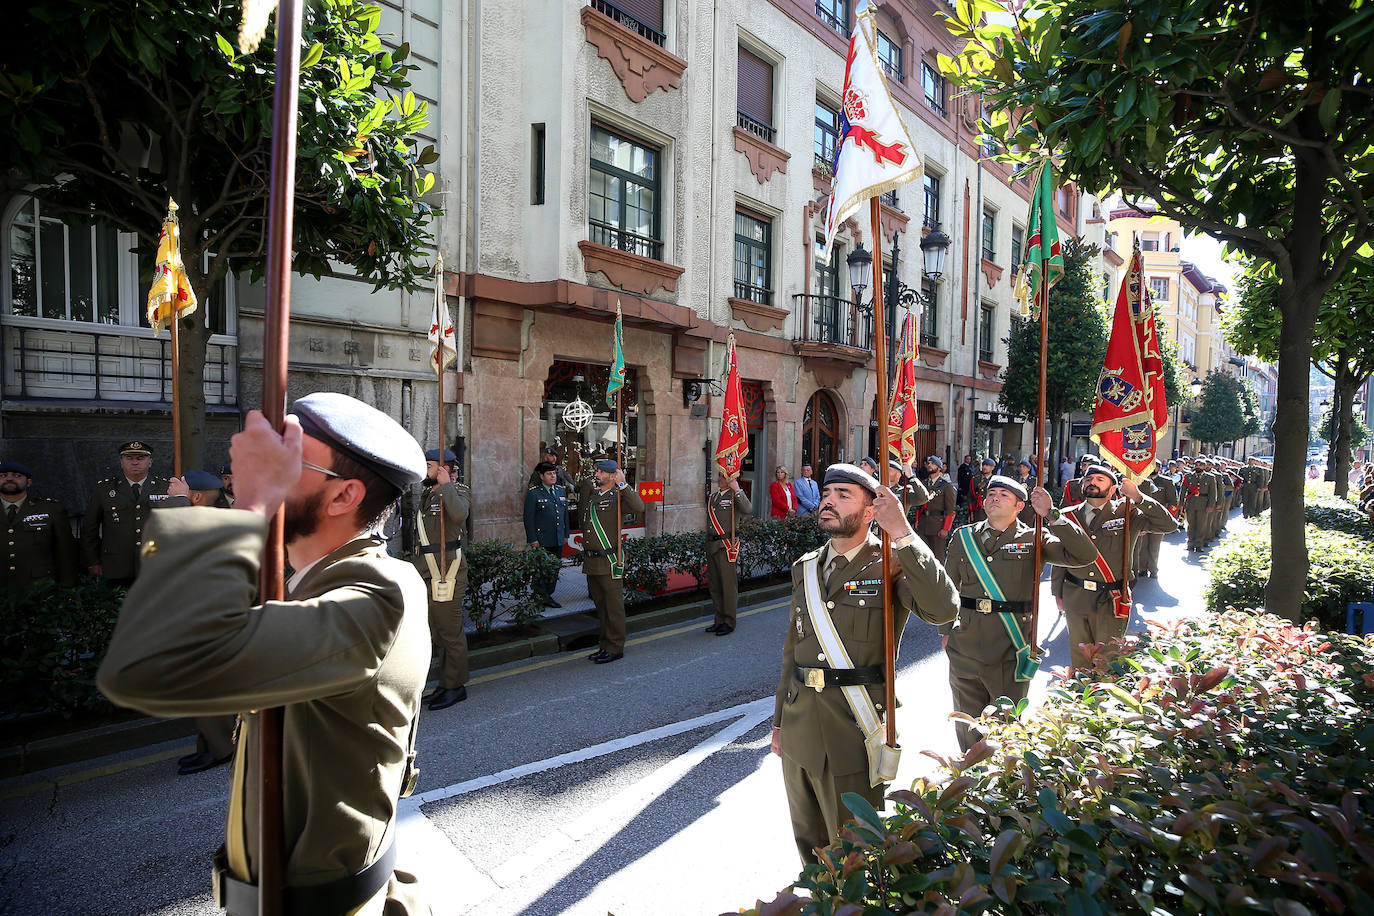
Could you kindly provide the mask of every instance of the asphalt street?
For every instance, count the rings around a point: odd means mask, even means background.
[[[398,863],[425,882],[435,914],[623,916],[724,913],[772,896],[796,877],[799,867],[789,829],[779,763],[767,750],[788,602],[775,601],[741,610],[739,629],[725,639],[702,633],[710,618],[644,634],[630,640],[624,660],[610,665],[589,665],[582,651],[477,672],[467,701],[439,713],[424,712],[419,735],[420,782],[415,796],[403,802]],[[174,742],[0,782],[0,912],[19,914],[211,914],[208,860],[222,837],[228,767],[188,777],[175,776],[174,758],[191,750],[187,742]],[[955,751],[946,666],[934,628],[913,620],[902,643],[898,675],[899,725],[905,750],[897,786],[934,770],[937,764],[920,750]],[[1205,578],[1199,560],[1184,553],[1181,533],[1164,542],[1160,578],[1138,582],[1132,630],[1144,629],[1146,620],[1199,612]],[[1042,696],[1053,666],[1068,664],[1067,634],[1048,594],[1048,576],[1042,594],[1041,642],[1050,650],[1031,695]],[[1237,511],[1230,522],[1233,531],[1245,524]]]

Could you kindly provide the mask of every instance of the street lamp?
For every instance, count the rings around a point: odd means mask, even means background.
[[[867,287],[871,278],[872,254],[863,247],[861,243],[846,257],[849,273],[850,285],[856,297],[861,297],[863,292]]]
[[[937,227],[925,236],[920,243],[924,260],[924,276],[933,283],[938,283],[942,275],[945,256],[947,251],[951,244],[951,238]]]
[[[1179,430],[1182,422],[1181,413],[1184,398],[1181,397],[1175,408],[1175,419],[1173,431],[1173,444],[1172,453],[1175,458],[1180,457],[1179,446]],[[1195,378],[1188,385],[1189,400],[1196,399],[1200,394],[1204,384],[1199,379]]]

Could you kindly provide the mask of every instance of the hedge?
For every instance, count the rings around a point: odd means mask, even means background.
[[[1374,580],[1374,527],[1352,502],[1329,496],[1307,499],[1305,515],[1309,563],[1303,610],[1327,629],[1344,629],[1347,602],[1368,600]],[[1267,515],[1261,522],[1238,534],[1234,534],[1212,551],[1206,565],[1211,578],[1205,593],[1208,610],[1219,611],[1229,608],[1262,607],[1270,566],[1270,532]]]
[[[126,590],[108,585],[103,580],[83,578],[75,587],[61,587],[50,581],[42,582],[27,590],[0,592],[0,716],[54,710],[68,717],[79,710],[106,707],[110,705],[95,687],[95,672],[106,651]]]
[[[516,627],[529,626],[543,614],[543,604],[535,596],[533,583],[557,574],[558,562],[542,547],[525,545],[517,546],[494,540],[474,542],[464,550],[468,566],[468,579],[464,602],[466,614],[474,624],[478,633],[488,633],[499,624],[506,623]]]
[[[742,913],[849,916],[863,914],[1100,913],[1276,913],[1285,916],[1374,911],[1374,713],[1374,643],[1300,628],[1274,617],[1238,611],[1179,621],[1146,636],[1096,673],[1053,685],[1044,706],[1022,719],[1006,707],[989,721],[990,734],[958,759],[942,759],[942,775],[890,794],[894,813],[884,818],[855,794],[845,798],[856,818],[794,885],[810,893],[809,900],[787,892]]]

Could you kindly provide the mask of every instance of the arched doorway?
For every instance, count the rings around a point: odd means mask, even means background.
[[[823,480],[826,468],[836,460],[840,426],[838,410],[833,399],[827,392],[819,390],[809,400],[804,411],[802,434],[802,464],[811,464],[814,475],[818,480]]]

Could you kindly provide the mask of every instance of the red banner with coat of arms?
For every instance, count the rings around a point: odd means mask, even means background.
[[[1146,476],[1155,459],[1159,433],[1168,419],[1163,376],[1163,363],[1151,299],[1144,280],[1141,250],[1137,242],[1115,306],[1113,325],[1103,369],[1098,382],[1097,399],[1090,436],[1101,448],[1101,454],[1110,463],[1136,481]]]
[[[915,436],[918,426],[915,384],[915,361],[917,354],[915,339],[915,318],[909,311],[905,316],[902,328],[889,410],[889,456],[905,464],[914,464],[916,460]]]
[[[736,359],[736,347],[734,338],[731,334],[728,340],[728,371],[720,431],[715,457],[720,472],[728,481],[738,479],[743,461],[748,453],[745,410]]]

